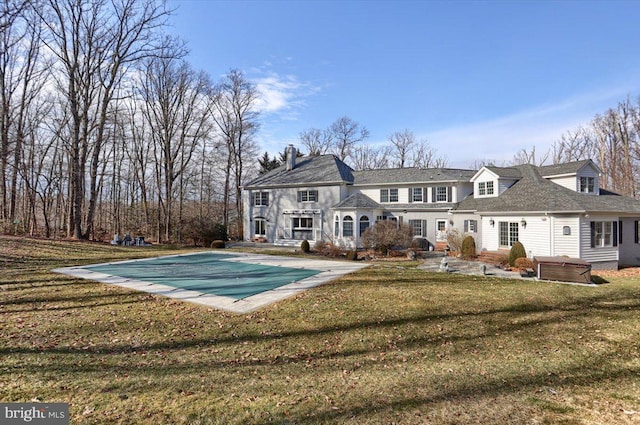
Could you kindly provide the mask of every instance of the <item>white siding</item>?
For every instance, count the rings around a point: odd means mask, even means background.
[[[553,217],[550,218],[553,228],[552,241],[552,256],[568,256],[572,258],[578,258],[580,254],[579,248],[580,240],[580,220],[579,216],[567,216]],[[564,234],[565,227],[568,227],[569,234]]]
[[[499,222],[514,222],[518,223],[518,240],[523,244],[528,256],[549,256],[551,251],[551,225],[548,217],[539,215],[533,216],[501,216],[483,217],[482,222],[482,249],[493,251],[500,249],[509,249],[499,245],[499,233],[500,231]],[[526,226],[522,226],[521,222],[523,217],[526,221]],[[494,226],[490,225],[490,219],[494,219]]]
[[[578,187],[576,186],[578,185],[576,176],[567,176],[563,177],[559,177],[547,179],[557,184],[573,191],[577,191]]]
[[[618,259],[618,247],[599,247],[591,248],[591,221],[618,221],[618,216],[598,216],[592,215],[589,217],[582,217],[580,220],[580,245],[581,253],[580,258],[586,261],[594,263],[598,262],[617,261]]]

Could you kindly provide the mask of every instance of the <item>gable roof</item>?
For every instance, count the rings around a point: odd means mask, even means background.
[[[407,168],[381,169],[354,171],[354,185],[361,185],[398,184],[402,183],[413,184],[431,183],[442,182],[452,182],[463,181],[468,182],[476,172],[475,170],[444,168],[431,168],[427,169],[412,167]]]
[[[297,158],[295,166],[292,170],[287,170],[286,165],[282,165],[276,169],[258,177],[245,185],[245,188],[291,186],[341,184],[346,183],[350,184],[354,182],[353,170],[342,161],[333,155],[320,155]]]
[[[356,193],[351,195],[331,208],[336,209],[383,209],[383,207],[378,203],[374,201],[369,197],[360,193]]]
[[[538,167],[539,171],[542,176],[546,177],[571,174],[576,174],[586,165],[591,165],[598,173],[600,170],[591,159],[585,159],[587,160],[582,160],[565,163],[548,165]]]
[[[472,194],[460,202],[456,210],[461,211],[477,211],[482,213],[537,212],[574,212],[578,213],[595,212],[609,212],[616,213],[623,212],[640,213],[640,200],[616,194],[612,192],[603,191],[598,195],[586,194],[574,191],[552,182],[542,176],[538,168],[532,165],[523,165],[515,167],[521,174],[522,178],[497,197],[487,198],[475,198]]]

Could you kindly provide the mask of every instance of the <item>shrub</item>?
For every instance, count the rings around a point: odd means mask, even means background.
[[[348,250],[346,253],[346,259],[352,261],[356,261],[358,258],[357,252],[354,250]]]
[[[532,269],[534,269],[534,265],[532,261],[530,259],[526,258],[517,258],[514,263],[515,267],[521,270]]]
[[[211,244],[211,248],[216,249],[220,249],[225,248],[225,242],[221,240],[214,240]]]
[[[462,245],[464,238],[464,234],[460,233],[457,229],[449,229],[446,234],[447,243],[452,252],[456,252],[460,254],[462,250]]]
[[[469,235],[464,238],[462,242],[461,253],[463,259],[473,259],[476,255],[476,250],[475,239]]]
[[[515,267],[515,263],[516,259],[521,258],[525,258],[527,257],[525,249],[522,243],[518,241],[513,244],[510,251],[509,256],[509,264],[513,267]]]
[[[303,253],[309,253],[310,251],[310,245],[308,241],[306,239],[301,242],[300,248]]]
[[[373,249],[380,252],[386,256],[390,248],[397,246],[403,248],[407,248],[411,245],[413,238],[413,232],[411,227],[407,224],[400,224],[390,220],[377,222],[374,226],[369,227],[363,234],[361,240],[366,249]]]

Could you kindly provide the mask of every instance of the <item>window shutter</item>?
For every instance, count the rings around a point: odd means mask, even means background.
[[[618,246],[618,222],[616,221],[615,220],[612,224],[612,230],[613,236],[612,234],[613,241],[613,245],[614,247]]]
[[[420,236],[427,237],[427,220],[422,220],[422,235]]]
[[[640,242],[638,224],[639,226],[639,222],[640,221],[636,220],[634,222],[634,231],[635,235],[634,237],[634,241],[637,245]]]
[[[464,231],[465,233],[468,232],[469,226],[469,220],[464,220]]]
[[[618,225],[618,242],[621,246],[623,243],[623,237],[622,224],[622,220],[619,220]]]
[[[592,221],[591,223],[590,221],[590,226],[591,232],[590,236],[591,242],[591,248],[595,248],[596,244],[596,239],[595,241],[596,234],[595,229],[596,223]]]
[[[437,188],[433,187],[431,189],[431,202],[436,202],[436,189]]]
[[[299,191],[297,193],[297,202],[301,202],[302,200],[302,193],[303,192]]]
[[[447,187],[447,202],[452,202],[452,187],[448,186],[450,187]]]
[[[427,203],[428,201],[428,189],[429,188],[425,187],[423,189],[423,203]]]
[[[408,195],[409,203],[413,203],[413,188],[409,187],[411,188],[408,188]]]

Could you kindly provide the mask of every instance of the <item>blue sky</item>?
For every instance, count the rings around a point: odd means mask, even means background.
[[[257,139],[262,151],[281,152],[288,143],[296,143],[300,131],[311,127],[324,128],[343,115],[366,125],[370,132],[369,144],[383,144],[391,133],[407,128],[430,143],[439,154],[447,157],[450,166],[469,167],[477,160],[509,161],[517,151],[535,146],[537,152],[543,152],[566,131],[588,123],[595,116],[630,96],[635,100],[640,93],[640,1],[237,1],[169,0],[169,6],[178,8],[171,20],[173,31],[187,41],[190,51],[189,61],[216,79],[234,67],[240,70],[261,89],[262,127]]]

